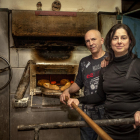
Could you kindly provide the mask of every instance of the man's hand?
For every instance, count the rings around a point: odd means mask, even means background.
[[[109,60],[108,62],[105,58],[102,62],[101,60],[101,66],[102,68],[107,66],[109,64]]]
[[[65,98],[67,95],[69,99],[70,97],[69,90],[67,88],[60,96],[60,102],[65,103],[63,104],[67,104],[65,102]]]
[[[67,102],[67,105],[71,107],[72,109],[72,105],[70,104],[75,103],[78,107],[79,103],[79,100],[78,99],[70,98],[69,99]]]
[[[67,95],[69,99],[70,97],[70,93],[74,93],[78,91],[79,91],[80,87],[75,83],[73,83],[70,87],[63,92],[60,97],[60,102],[65,103],[63,104],[67,104],[65,102],[65,98]]]
[[[133,124],[133,127],[136,128],[138,126],[140,126],[140,111],[138,111],[134,114],[135,124]]]

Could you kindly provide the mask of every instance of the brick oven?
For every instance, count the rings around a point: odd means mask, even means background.
[[[84,42],[84,33],[90,29],[98,29],[97,20],[97,13],[87,13],[67,12],[45,11],[26,11],[12,10],[12,33],[15,45],[14,47],[27,49],[29,48],[33,49],[32,54],[33,55],[32,59],[35,63],[30,63],[30,86],[31,106],[33,105],[34,95],[38,95],[44,92],[43,96],[47,96],[51,95],[52,96],[59,95],[63,92],[59,90],[58,91],[54,90],[44,89],[44,87],[38,87],[37,83],[39,80],[44,79],[49,80],[49,82],[55,81],[61,90],[60,80],[64,79],[68,79],[71,83],[74,82],[78,69],[78,64],[79,60],[74,59],[76,58],[73,53],[75,50],[79,51],[82,49],[86,49]],[[17,88],[21,90],[20,86],[24,82],[20,82]],[[20,94],[26,91],[22,91],[17,90]],[[24,98],[22,96],[18,98],[17,99]],[[50,100],[53,102],[55,101]],[[82,46],[81,47],[76,46]],[[26,90],[26,88],[23,89]],[[81,23],[82,20],[82,25]]]

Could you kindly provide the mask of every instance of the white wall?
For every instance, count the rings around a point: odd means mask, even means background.
[[[121,0],[60,0],[61,4],[61,11],[67,11],[84,12],[97,12],[101,11],[108,12],[115,12],[115,7],[119,7],[119,8],[121,12]],[[16,9],[19,10],[34,10],[38,9],[36,7],[37,2],[39,2],[39,0],[0,0],[0,8]],[[52,11],[52,2],[53,4],[54,0],[41,0],[42,6],[42,10],[47,11]]]

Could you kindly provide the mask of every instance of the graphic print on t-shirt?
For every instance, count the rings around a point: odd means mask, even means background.
[[[90,80],[90,86],[91,90],[95,90],[95,94],[96,93],[98,86],[99,77],[100,76],[96,77]],[[93,92],[90,93],[93,94]]]
[[[100,70],[101,69],[101,65],[99,64],[94,66],[93,67],[93,71]]]
[[[86,67],[85,61],[81,63],[81,71],[83,72],[85,67]]]
[[[82,63],[86,64],[81,66],[85,68],[81,68],[85,70],[83,72],[84,74],[82,75],[86,75],[84,77],[85,81],[84,79],[85,94],[86,95],[92,94],[97,92],[99,77],[99,72],[101,67],[100,64],[93,65],[89,65],[91,64],[89,61],[85,62],[85,61]]]
[[[87,69],[91,63],[90,64],[89,60],[86,66]]]

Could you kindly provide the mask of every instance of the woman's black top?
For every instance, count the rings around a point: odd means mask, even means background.
[[[79,98],[80,103],[82,103],[95,104],[100,102],[105,101],[105,110],[107,118],[111,119],[122,118],[126,118],[133,117],[136,111],[140,110],[140,59],[136,58],[136,59],[132,67],[132,68],[129,69],[130,65],[133,60],[128,54],[125,55],[120,57],[114,58],[113,62],[112,62],[105,68],[101,69],[100,74],[99,83],[97,93],[87,96]],[[131,125],[123,126],[117,126],[104,127],[107,132],[111,134],[109,135],[114,135],[115,133],[116,137],[114,138],[124,135],[129,134],[134,131],[133,126]],[[129,75],[127,75],[128,71],[128,69],[130,70]]]

